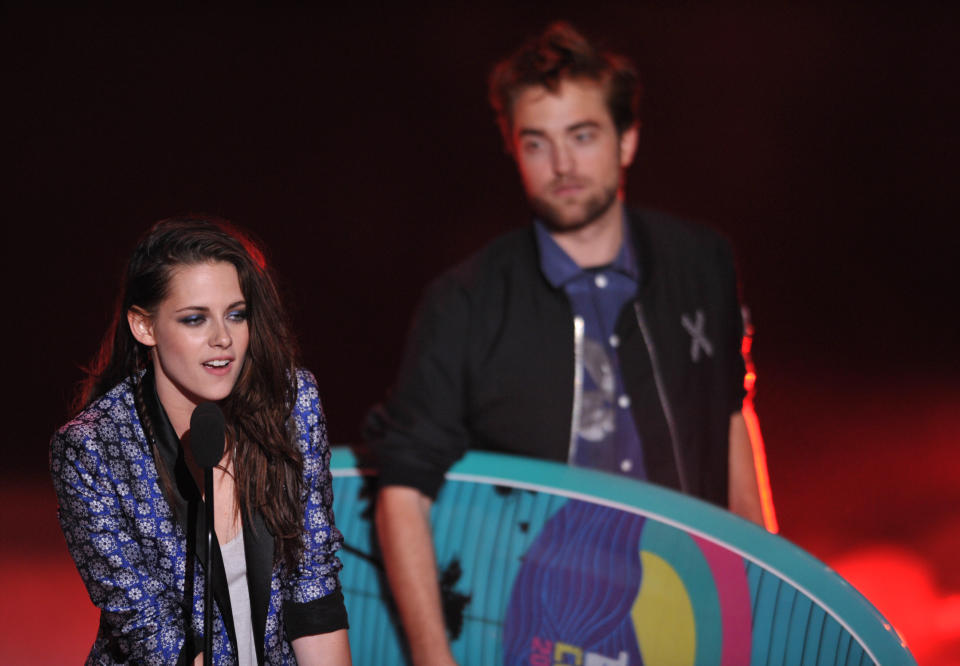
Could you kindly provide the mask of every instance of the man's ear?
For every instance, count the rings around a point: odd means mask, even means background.
[[[127,312],[127,318],[128,324],[135,339],[142,344],[149,347],[155,346],[156,342],[154,335],[154,330],[152,317],[145,311],[137,306],[133,306]]]
[[[621,168],[626,168],[631,165],[635,155],[639,140],[640,127],[639,123],[635,123],[626,130],[619,136],[620,164]]]

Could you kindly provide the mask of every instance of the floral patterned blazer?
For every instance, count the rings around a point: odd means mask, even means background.
[[[205,523],[200,492],[184,461],[179,441],[157,397],[151,370],[143,375],[144,403],[157,436],[161,459],[173,483],[175,509],[166,499],[158,481],[158,472],[135,405],[132,380],[128,379],[95,401],[56,433],[51,442],[50,467],[59,503],[59,519],[70,551],[93,603],[102,610],[99,628],[87,664],[145,663],[150,664],[189,663],[203,648],[203,598],[206,551]],[[301,636],[329,632],[348,626],[337,574],[341,565],[335,554],[343,539],[334,524],[326,426],[314,377],[305,370],[297,371],[297,397],[290,421],[303,458],[304,549],[297,567],[293,572],[274,560],[274,539],[259,514],[243,525],[251,615],[259,664],[297,663],[289,641]],[[222,557],[214,535],[212,588],[214,593],[213,650],[215,664],[236,664],[236,637]]]

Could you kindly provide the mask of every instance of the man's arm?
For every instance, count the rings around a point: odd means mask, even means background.
[[[755,413],[751,407],[745,406],[742,410],[731,414],[729,432],[729,455],[728,506],[731,511],[766,528],[773,533],[777,530],[766,467],[763,445]]]
[[[388,579],[410,647],[413,663],[417,665],[455,665],[449,646],[441,606],[436,563],[428,515],[433,501],[415,488],[403,486],[386,486],[379,491],[375,515],[378,536]]]
[[[408,335],[396,383],[385,404],[368,412],[363,435],[378,460],[380,487],[375,513],[377,532],[389,584],[410,649],[414,665],[453,665],[443,614],[429,517],[433,499],[444,480],[444,472],[464,454],[471,439],[465,420],[467,345],[473,337],[473,300],[465,290],[459,272],[438,277],[425,292]]]

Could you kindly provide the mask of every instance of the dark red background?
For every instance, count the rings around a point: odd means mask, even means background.
[[[155,219],[191,210],[222,214],[253,230],[269,249],[297,323],[306,363],[319,377],[334,442],[355,442],[362,413],[391,382],[411,310],[425,281],[488,239],[527,220],[522,193],[485,102],[485,75],[494,61],[553,18],[564,17],[638,62],[646,86],[640,154],[629,174],[628,199],[708,222],[732,238],[757,331],[758,401],[783,535],[845,572],[895,622],[924,664],[960,661],[960,519],[960,381],[958,377],[957,232],[958,11],[946,4],[707,5],[554,3],[436,9],[214,9],[153,12],[6,9],[0,32],[5,200],[4,281],[6,403],[0,568],[9,603],[0,606],[1,656],[55,663],[85,655],[96,621],[54,521],[54,502],[46,473],[46,442],[67,416],[67,402],[105,328],[122,264],[138,234]],[[52,622],[61,639],[47,641]]]

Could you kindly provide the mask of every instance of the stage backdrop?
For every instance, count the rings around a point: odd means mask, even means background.
[[[916,663],[888,624],[866,599],[827,567],[787,541],[711,505],[659,487],[565,465],[473,451],[452,468],[431,512],[443,602],[455,656],[461,664],[548,666],[571,664],[580,666],[802,664],[860,665]],[[351,646],[356,664],[405,663],[396,614],[386,594],[381,557],[374,546],[372,517],[373,479],[347,448],[336,448],[333,458],[336,521],[345,538],[342,579],[351,625]]]

